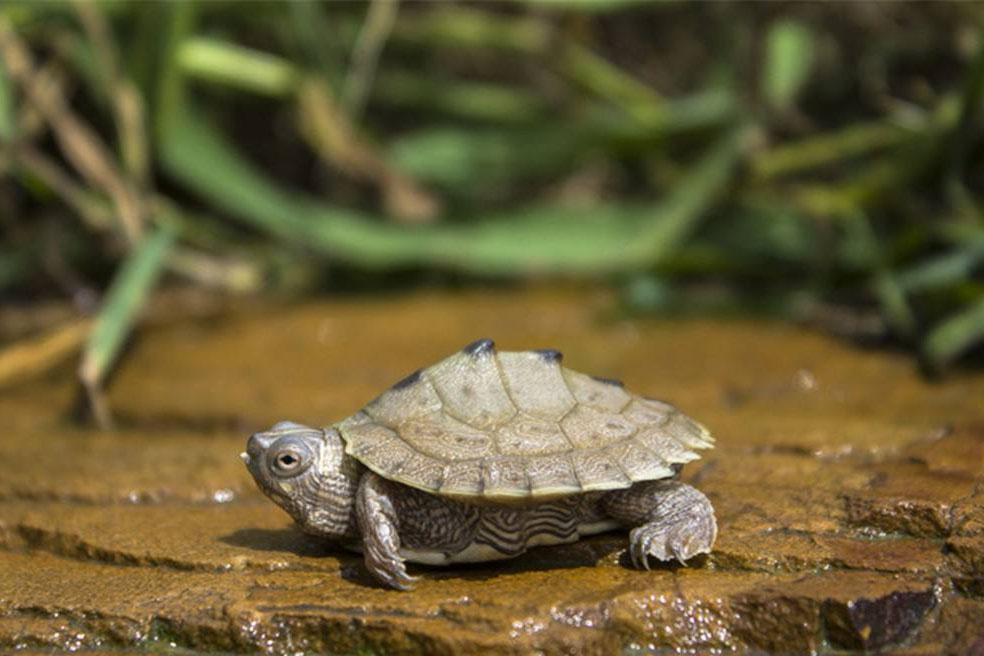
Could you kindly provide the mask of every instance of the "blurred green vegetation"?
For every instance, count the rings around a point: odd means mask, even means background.
[[[288,294],[372,289],[423,282],[557,278],[597,279],[619,287],[629,312],[773,313],[855,337],[906,346],[931,372],[982,353],[984,329],[984,4],[784,4],[639,2],[620,0],[445,3],[79,2],[6,2],[0,10],[0,296],[11,301],[66,296],[97,315],[80,374],[89,387],[98,387],[157,280],[241,294]]]

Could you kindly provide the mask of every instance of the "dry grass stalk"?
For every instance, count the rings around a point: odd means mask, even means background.
[[[0,18],[0,53],[12,78],[20,84],[27,98],[38,110],[49,125],[65,157],[88,183],[103,190],[112,200],[116,208],[124,235],[131,244],[139,241],[142,234],[145,211],[143,201],[130,183],[121,173],[109,151],[94,130],[71,111],[59,85],[41,85],[29,50],[5,19]]]
[[[342,109],[336,102],[324,79],[311,77],[303,81],[298,89],[298,101],[302,131],[321,157],[355,177],[370,180],[380,186],[387,214],[405,223],[425,223],[433,221],[441,210],[441,203],[434,195],[420,186],[411,178],[395,168],[369,144],[360,137]]]
[[[23,339],[0,351],[0,388],[42,373],[65,361],[71,356],[78,353],[88,336],[92,325],[92,319],[72,319],[45,331],[41,335]]]

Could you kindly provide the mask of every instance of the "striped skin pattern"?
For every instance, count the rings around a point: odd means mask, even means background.
[[[537,544],[556,544],[575,541],[580,537],[579,528],[603,522],[606,518],[597,507],[603,493],[590,493],[530,506],[501,506],[479,505],[438,497],[369,474],[379,480],[373,483],[394,500],[403,547],[413,555],[407,559],[432,564],[491,560],[516,556]]]
[[[571,543],[584,536],[623,527],[631,527],[629,554],[634,567],[649,569],[649,555],[663,561],[677,559],[682,563],[697,554],[709,552],[716,538],[716,523],[710,501],[699,491],[674,479],[642,482],[624,490],[584,494],[527,506],[500,506],[478,505],[435,496],[385,479],[369,471],[362,478],[356,505],[362,531],[367,567],[375,577],[395,589],[410,590],[416,578],[408,575],[404,561],[433,565],[489,561],[515,557],[535,546]]]
[[[429,564],[484,561],[518,556],[534,545],[572,543],[581,537],[625,526],[646,525],[653,517],[657,506],[659,523],[665,525],[693,525],[695,534],[707,529],[695,525],[700,519],[707,500],[698,491],[675,480],[644,482],[622,491],[591,493],[526,507],[480,506],[432,496],[377,477],[375,483],[392,498],[399,521],[403,548],[408,553],[407,560]],[[644,566],[643,558],[639,558],[639,567]]]
[[[276,424],[270,430],[252,435],[247,444],[247,451],[240,455],[262,491],[292,516],[303,531],[323,537],[340,540],[353,540],[358,538],[358,529],[353,518],[358,486],[363,469],[359,463],[345,455],[343,443],[336,432],[310,428],[293,422],[285,421]],[[280,473],[276,457],[287,453],[304,466],[295,472]]]

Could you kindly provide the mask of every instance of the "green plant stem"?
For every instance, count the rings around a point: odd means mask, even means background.
[[[848,160],[897,145],[913,134],[912,130],[890,122],[880,121],[871,123],[854,125],[829,133],[812,136],[799,141],[782,144],[756,154],[751,161],[751,172],[758,181],[767,181],[781,176],[795,174]]]
[[[175,242],[175,234],[170,228],[158,228],[150,235],[144,238],[126,259],[115,276],[100,310],[94,327],[86,344],[79,369],[79,378],[90,398],[95,419],[100,426],[107,428],[111,426],[112,421],[102,396],[102,383],[117,357],[126,338],[130,333],[140,311],[146,302],[162,270],[168,255]]]

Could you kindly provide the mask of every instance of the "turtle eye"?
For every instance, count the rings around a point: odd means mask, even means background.
[[[310,467],[315,458],[311,446],[296,436],[286,436],[271,444],[266,453],[266,460],[269,472],[273,475],[279,477],[295,477]]]
[[[302,455],[293,450],[283,450],[276,454],[273,460],[274,469],[279,473],[284,474],[290,474],[295,472],[302,467],[303,459]]]

